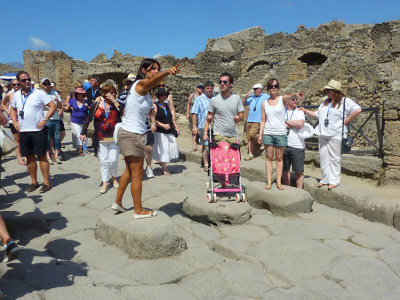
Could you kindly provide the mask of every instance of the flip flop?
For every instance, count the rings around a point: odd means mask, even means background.
[[[324,184],[320,182],[319,182],[317,186],[319,188],[325,185],[326,185],[328,184]]]
[[[331,190],[337,187],[339,185],[329,184],[328,189],[329,190]]]
[[[139,219],[150,218],[156,216],[157,216],[157,211],[154,210],[152,213],[148,214],[135,214],[134,212],[134,219]]]

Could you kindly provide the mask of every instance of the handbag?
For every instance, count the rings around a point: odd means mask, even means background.
[[[344,138],[344,128],[345,110],[345,103],[346,97],[344,100],[343,111],[342,130],[342,138],[341,149],[341,153],[343,154],[351,152],[351,147],[354,141],[352,137],[348,135],[347,138]],[[350,132],[350,128],[349,126],[349,130]]]
[[[179,136],[177,131],[175,127],[171,124],[171,132],[174,136],[176,138]]]
[[[7,131],[2,125],[0,128],[0,147],[2,150],[1,154],[3,155],[7,155],[11,153],[16,149],[18,145],[13,136],[11,132]]]
[[[89,123],[87,129],[87,135],[86,133],[87,138],[93,138],[95,132],[94,121],[94,115],[98,107],[99,103],[98,101],[95,105],[93,116],[92,120]]]

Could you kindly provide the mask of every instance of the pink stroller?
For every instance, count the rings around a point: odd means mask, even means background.
[[[235,196],[236,202],[246,201],[245,188],[241,185],[240,162],[241,158],[240,153],[240,149],[237,137],[237,143],[231,145],[226,142],[221,142],[217,145],[213,143],[212,138],[211,129],[210,132],[209,150],[210,156],[209,181],[207,184],[207,202],[217,202],[217,196],[229,196],[227,197]]]

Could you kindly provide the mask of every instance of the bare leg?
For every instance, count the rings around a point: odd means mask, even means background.
[[[209,166],[208,155],[208,149],[207,151],[206,146],[202,145],[201,148],[203,161],[204,163],[204,167],[208,167]]]
[[[126,168],[123,173],[121,177],[120,176],[119,186],[117,191],[116,198],[114,202],[121,206],[122,206],[122,198],[125,191],[128,185],[131,181],[131,178],[129,168],[127,163],[125,159],[126,167]]]
[[[22,165],[26,165],[26,159],[24,158],[22,158],[20,148],[19,137],[19,133],[15,133],[14,135],[13,133],[13,136],[17,144],[17,147],[15,151],[17,156],[18,164]]]
[[[283,167],[283,154],[285,150],[285,147],[283,146],[277,146],[275,149],[276,168],[276,173],[277,185],[278,189],[282,190],[284,189],[281,182]]]
[[[153,153],[153,146],[151,145],[146,145],[145,148],[145,156],[146,166],[147,168],[151,168],[152,157]]]
[[[160,164],[162,168],[164,175],[171,175],[171,174],[168,170],[166,166],[167,165],[166,162],[160,162]]]
[[[37,176],[37,166],[36,162],[35,155],[30,155],[26,157],[27,159],[27,167],[29,174],[30,175],[32,184],[38,185]]]
[[[265,188],[268,189],[270,189],[272,184],[272,165],[274,150],[274,146],[270,145],[265,145],[266,151],[266,160],[265,165],[267,180],[267,184]]]
[[[298,173],[294,174],[296,175],[296,184],[297,188],[302,189],[303,189],[304,181],[304,173]]]
[[[197,150],[197,142],[196,140],[197,136],[196,134],[192,134],[192,143],[193,145],[192,150],[195,151]]]
[[[290,183],[291,175],[290,171],[286,171],[284,170],[282,174],[282,181],[284,185],[286,185],[290,186]]]
[[[38,156],[39,163],[41,171],[44,181],[43,183],[46,185],[50,186],[49,175],[50,168],[49,163],[45,155],[41,155],[43,156]],[[35,164],[36,166],[36,161]]]
[[[250,140],[249,138],[248,143],[248,149],[249,155],[253,155],[254,153],[254,143],[251,138]]]
[[[8,232],[4,221],[0,213],[0,237],[2,241],[3,245],[6,245],[12,240]]]

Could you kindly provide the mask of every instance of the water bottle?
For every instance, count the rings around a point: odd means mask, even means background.
[[[85,155],[89,154],[88,153],[87,143],[87,139],[85,138],[82,143],[83,153]]]

